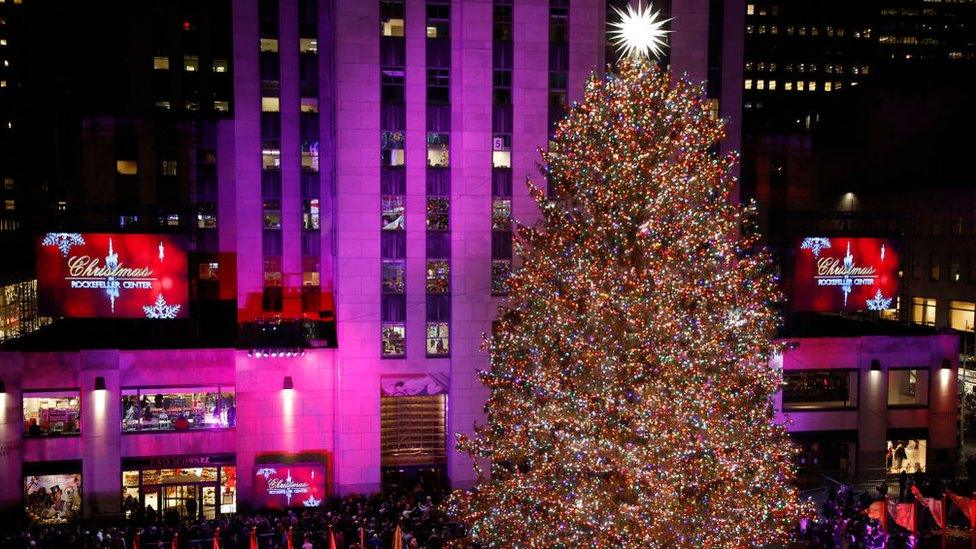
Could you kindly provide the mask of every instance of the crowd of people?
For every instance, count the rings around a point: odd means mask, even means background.
[[[7,521],[0,525],[0,548],[51,549],[68,547],[86,549],[183,549],[214,548],[214,537],[219,538],[219,547],[226,549],[250,549],[253,542],[261,549],[330,549],[330,532],[338,549],[387,549],[392,547],[398,526],[403,549],[442,549],[448,546],[465,549],[475,547],[465,542],[466,531],[462,526],[449,520],[439,506],[447,492],[442,488],[418,483],[411,489],[370,496],[351,496],[325,501],[320,507],[280,512],[241,512],[213,520],[188,520],[172,517],[157,521],[131,522],[123,526],[81,521],[57,525],[43,525]]]

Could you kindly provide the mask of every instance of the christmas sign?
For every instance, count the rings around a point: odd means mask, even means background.
[[[187,318],[188,311],[187,257],[182,239],[170,235],[136,234],[48,233],[39,240],[37,253],[38,303],[41,314],[53,316],[88,318],[140,318],[163,319]]]
[[[325,498],[326,480],[325,464],[319,463],[295,463],[293,464],[263,464],[256,466],[254,481],[254,500],[257,505],[265,508],[278,509],[294,507],[319,507]]]
[[[891,240],[882,238],[822,237],[806,237],[797,245],[793,289],[793,309],[797,311],[829,311],[884,310],[896,308],[895,297],[898,292],[900,258],[896,247]]]

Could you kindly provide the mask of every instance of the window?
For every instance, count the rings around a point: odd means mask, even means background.
[[[198,270],[198,280],[209,280],[214,281],[219,280],[219,262],[200,262]]]
[[[229,64],[227,60],[223,59],[215,59],[212,64],[212,68],[213,72],[218,73],[224,73],[228,72]]]
[[[450,218],[449,214],[450,210],[449,198],[438,196],[437,197],[427,197],[427,213],[426,222],[428,231],[445,231],[449,230]]]
[[[429,356],[445,356],[449,355],[449,324],[441,322],[428,322],[426,328],[426,354]]]
[[[300,53],[313,54],[317,54],[317,39],[313,38],[299,38],[299,49]]]
[[[265,287],[280,287],[282,284],[282,263],[280,255],[266,255],[263,262],[264,272],[263,281]]]
[[[280,149],[262,149],[262,168],[265,170],[278,170],[280,167]]]
[[[229,112],[230,108],[228,107],[230,106],[228,101],[214,101],[213,107],[214,111],[219,112]]]
[[[405,162],[404,143],[404,132],[383,131],[381,135],[381,164],[388,167],[403,166]]]
[[[137,161],[133,160],[118,160],[116,163],[117,173],[121,175],[137,175],[138,171],[138,166]]]
[[[185,71],[190,72],[194,72],[198,71],[199,67],[199,60],[198,56],[194,55],[184,55],[184,67]]]
[[[973,331],[976,324],[976,318],[973,317],[976,315],[976,303],[970,302],[950,300],[949,305],[949,316],[950,326],[954,329],[962,331]]]
[[[381,227],[383,231],[400,231],[404,230],[404,195],[385,195],[381,197],[381,217],[382,223]]]
[[[886,452],[886,466],[891,474],[897,474],[903,472],[911,473],[920,472],[925,472],[926,462],[927,440],[923,439],[899,439],[897,440],[888,440]]]
[[[304,97],[300,99],[300,112],[307,113],[318,113],[318,98],[308,98]]]
[[[387,357],[401,357],[405,355],[404,339],[405,337],[405,326],[401,323],[384,323],[382,327],[382,356]]]
[[[56,435],[76,435],[80,433],[80,393],[76,391],[23,391],[23,419],[24,437],[30,437]]]
[[[389,396],[385,391],[381,399],[381,466],[386,467],[398,467],[422,464],[427,465],[446,462],[447,423],[446,419],[447,403],[447,394],[430,395],[425,392],[416,395],[410,385],[416,385],[416,379],[405,382],[399,381],[392,382],[403,388]]]
[[[449,103],[450,70],[445,68],[427,69],[427,103]]]
[[[302,261],[302,287],[316,287],[320,285],[320,271],[319,256],[303,256]]]
[[[15,182],[13,178],[7,177],[5,178],[4,179],[4,189],[7,190],[13,190],[15,187]]]
[[[916,254],[913,256],[914,260],[912,264],[912,276],[914,280],[920,280],[923,278],[924,268],[924,262],[922,254]]]
[[[316,172],[319,170],[319,144],[317,140],[313,140],[311,141],[303,141],[301,144],[301,169]]]
[[[277,97],[262,97],[261,102],[261,108],[262,112],[280,112],[280,99]]]
[[[383,1],[381,4],[381,35],[389,37],[402,37],[405,35],[404,31],[405,27],[404,20],[404,6],[403,2],[393,1]]]
[[[888,406],[923,406],[928,404],[928,383],[929,369],[890,369],[888,373]]]
[[[913,302],[912,319],[913,323],[923,325],[934,326],[936,321],[936,306],[937,302],[935,298],[913,297]]]
[[[260,52],[269,52],[274,53],[278,52],[279,43],[277,39],[271,38],[260,38]]]
[[[494,198],[492,202],[492,230],[501,231],[507,231],[511,230],[511,198]]]
[[[236,423],[236,401],[233,387],[202,387],[198,388],[139,388],[122,390],[122,432],[185,430],[223,428],[233,427]]]
[[[169,58],[165,56],[157,56],[153,58],[153,66],[154,70],[169,70]]]
[[[491,295],[504,295],[508,293],[508,278],[511,272],[511,260],[492,260],[491,265]]]
[[[964,225],[964,221],[963,216],[959,215],[955,215],[952,220],[951,232],[952,236],[961,236],[963,233]]]
[[[381,69],[381,83],[382,87],[381,100],[385,103],[402,103],[404,100],[404,76],[405,70],[401,67],[385,67]]]
[[[262,204],[263,212],[263,227],[266,229],[281,229],[281,204],[280,200],[264,200]]]
[[[401,260],[383,260],[381,266],[381,292],[391,294],[402,294],[405,290],[405,262]]]
[[[302,211],[303,229],[308,230],[318,230],[320,226],[320,212],[319,199],[302,199]]]
[[[744,82],[744,89],[748,90],[752,89],[753,85],[753,80],[751,79],[745,79]]]
[[[782,396],[782,410],[809,410],[839,408],[857,408],[858,376],[858,370],[836,370],[812,370],[784,371],[784,386]]]
[[[940,280],[941,276],[941,268],[940,259],[938,254],[931,254],[930,259],[930,279],[934,281]]]
[[[955,254],[949,254],[949,282],[959,282],[961,278],[961,263],[960,256]]]
[[[23,496],[26,515],[32,521],[47,525],[68,523],[79,518],[81,513],[82,493],[81,473],[74,472],[63,474],[25,475]]]
[[[825,82],[824,85],[824,91],[828,92],[832,91],[832,83],[830,82]]]
[[[166,176],[176,176],[178,173],[177,165],[177,161],[173,160],[162,160],[161,163],[161,175]]]
[[[511,135],[494,135],[492,141],[492,164],[493,168],[501,168],[506,169],[511,168]]]
[[[435,133],[431,132],[427,134],[427,163],[428,167],[439,168],[444,168],[450,166],[449,157],[449,133]]]
[[[16,204],[14,199],[5,199],[4,202],[4,209],[8,211],[12,211],[16,209]]]
[[[450,263],[446,260],[428,260],[426,267],[426,292],[429,294],[445,294],[449,292],[450,284]]]

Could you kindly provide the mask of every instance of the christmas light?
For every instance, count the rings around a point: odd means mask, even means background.
[[[649,3],[645,9],[639,0],[636,9],[632,5],[628,4],[625,12],[615,6],[613,8],[620,20],[616,22],[609,22],[609,26],[616,27],[615,30],[608,31],[613,45],[618,48],[624,56],[635,57],[659,57],[663,52],[663,48],[666,47],[665,38],[670,31],[664,30],[664,25],[672,19],[662,20],[658,18],[661,12],[653,10]]]
[[[510,277],[510,295],[488,344],[492,368],[480,376],[490,391],[487,424],[478,426],[474,437],[459,437],[458,449],[471,454],[480,480],[473,490],[454,493],[449,506],[483,546],[535,548],[568,547],[618,548],[677,547],[741,548],[782,542],[807,510],[792,484],[794,448],[783,425],[774,424],[772,399],[782,384],[782,374],[768,360],[777,349],[772,340],[778,321],[773,304],[780,299],[771,262],[756,246],[757,236],[742,234],[741,227],[753,212],[730,201],[736,182],[731,170],[736,156],[717,157],[716,145],[724,135],[722,121],[712,119],[701,87],[671,76],[639,56],[622,61],[619,74],[589,81],[582,101],[559,126],[543,172],[554,198],[530,183],[529,188],[543,215],[534,226],[518,226],[516,250],[523,263]]]

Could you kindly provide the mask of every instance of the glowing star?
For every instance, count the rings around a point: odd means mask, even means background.
[[[886,310],[891,308],[892,298],[885,298],[879,288],[873,299],[866,300],[867,310],[878,311]]]
[[[660,12],[653,10],[650,4],[645,8],[639,0],[636,9],[632,5],[628,5],[625,11],[614,6],[614,10],[620,19],[619,22],[610,22],[609,25],[616,28],[608,32],[614,46],[626,57],[660,57],[663,53],[663,48],[667,46],[665,38],[670,31],[664,29],[664,25],[672,19],[659,20]]]

